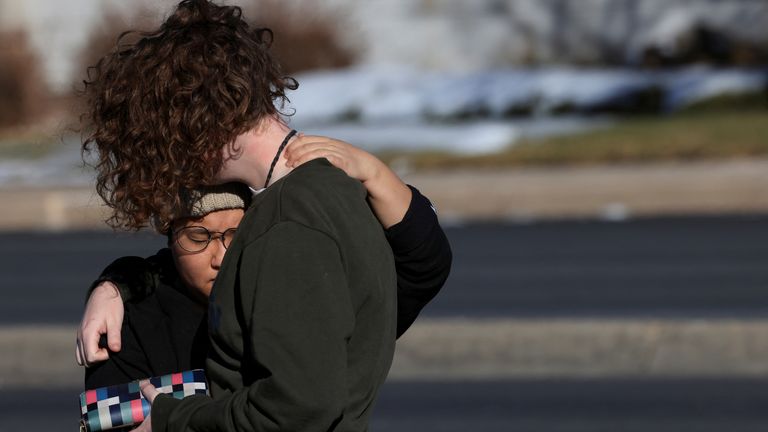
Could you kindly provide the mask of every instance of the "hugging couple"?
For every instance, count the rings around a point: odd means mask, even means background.
[[[151,405],[151,414],[136,431],[365,431],[376,396],[390,369],[396,338],[403,334],[444,284],[451,266],[451,249],[429,201],[370,154],[336,139],[298,134],[289,128],[282,112],[288,91],[298,88],[294,79],[284,76],[269,50],[272,31],[247,25],[238,7],[220,6],[204,0],[183,0],[157,30],[141,34],[136,42],[120,45],[90,70],[86,86],[88,134],[82,149],[97,152],[97,191],[113,211],[111,226],[134,230],[150,225],[167,236],[167,247],[149,258],[123,257],[109,265],[91,287],[77,341],[77,361],[86,367],[85,385],[89,389],[204,367],[212,394],[175,399],[142,380],[141,391]]]

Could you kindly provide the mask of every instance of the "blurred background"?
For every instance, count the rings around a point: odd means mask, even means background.
[[[303,131],[341,138],[374,153],[434,201],[454,250],[454,268],[443,291],[399,343],[395,363],[372,420],[371,431],[596,431],[767,430],[768,422],[768,284],[768,2],[761,0],[245,0],[226,3],[241,5],[249,22],[275,30],[274,53],[301,85],[290,97],[291,126]],[[74,364],[74,340],[86,289],[107,263],[122,255],[151,255],[164,241],[150,233],[111,233],[103,222],[106,212],[92,186],[94,174],[81,160],[78,93],[88,67],[113,47],[122,30],[155,28],[174,7],[175,1],[54,0],[0,0],[0,225],[2,292],[0,309],[0,430],[75,428],[82,373]]]

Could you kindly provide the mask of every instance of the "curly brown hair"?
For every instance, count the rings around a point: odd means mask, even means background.
[[[118,40],[117,47],[89,68],[83,91],[87,109],[81,118],[85,132],[82,149],[84,158],[95,150],[97,175],[96,190],[113,212],[107,223],[114,228],[137,230],[152,223],[158,231],[165,231],[171,221],[188,210],[182,196],[185,191],[210,183],[222,166],[224,146],[233,146],[236,137],[256,126],[261,119],[271,115],[283,116],[287,90],[295,90],[299,85],[293,78],[284,76],[269,50],[273,37],[271,29],[250,27],[243,18],[240,7],[220,6],[204,0],[184,0],[156,31],[123,33]],[[136,41],[127,43],[127,36]]]

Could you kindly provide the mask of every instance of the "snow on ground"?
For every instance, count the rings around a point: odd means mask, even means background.
[[[676,73],[667,73],[663,80],[667,91],[666,103],[669,110],[679,109],[699,101],[723,94],[737,94],[757,91],[768,87],[768,71],[723,70],[715,73],[711,70],[706,68],[692,68]]]
[[[499,122],[473,122],[469,124],[456,124],[442,125],[413,123],[409,124],[376,124],[370,125],[349,123],[302,129],[306,133],[333,137],[359,145],[369,151],[375,152],[385,150],[413,150],[415,142],[420,150],[439,150],[466,154],[489,153],[502,149],[518,139],[520,131],[512,125]]]
[[[610,118],[588,115],[593,108],[619,104],[641,91],[656,88],[663,90],[665,109],[673,111],[718,94],[752,92],[768,87],[768,75],[765,70],[725,70],[697,67],[674,71],[646,72],[623,69],[578,69],[570,68],[514,69],[477,72],[428,72],[402,67],[363,67],[333,72],[319,72],[298,76],[300,89],[289,95],[292,101],[283,111],[291,112],[295,107],[295,114],[290,120],[292,126],[307,133],[331,136],[343,139],[370,151],[395,150],[407,151],[438,150],[467,154],[493,153],[512,145],[522,138],[572,133],[611,124]],[[0,160],[0,184],[37,184],[46,185],[91,184],[94,172],[82,167],[77,137],[68,137],[66,146],[40,160]],[[563,107],[568,107],[569,115],[554,115]]]
[[[406,151],[423,150],[444,151],[467,155],[499,152],[522,138],[534,138],[557,135],[562,135],[607,126],[613,123],[609,118],[562,117],[564,118],[543,117],[530,119],[501,121],[488,120],[446,124],[424,123],[377,123],[371,124],[343,123],[301,128],[304,133],[334,137],[357,145],[371,152],[394,150]]]
[[[367,123],[390,121],[453,120],[474,117],[500,118],[511,112],[529,112],[545,115],[565,106],[575,112],[588,112],[593,108],[617,103],[639,92],[655,89],[662,90],[665,107],[671,111],[678,110],[696,102],[720,94],[758,91],[768,85],[768,70],[738,69],[718,69],[699,67],[657,72],[626,69],[580,69],[570,68],[512,69],[465,73],[445,72],[429,72],[401,67],[361,67],[337,72],[318,72],[297,76],[301,86],[291,97],[291,106],[296,108],[295,122],[302,125],[331,124],[352,119]]]
[[[80,155],[79,135],[68,135],[63,138],[63,145],[57,146],[55,151],[40,159],[0,159],[0,185],[35,185],[64,187],[71,186],[81,186],[94,183],[95,174],[93,170],[85,166]]]

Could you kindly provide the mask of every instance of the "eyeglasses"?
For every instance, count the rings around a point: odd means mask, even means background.
[[[201,252],[206,249],[212,240],[216,239],[220,239],[225,249],[227,249],[231,243],[237,228],[230,228],[222,232],[212,232],[201,226],[189,226],[180,229],[175,232],[176,242],[181,248],[188,252],[195,253]]]

